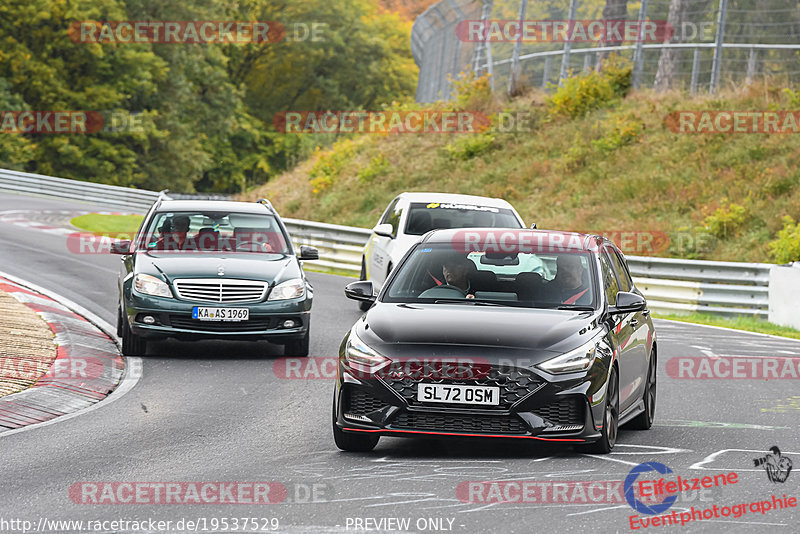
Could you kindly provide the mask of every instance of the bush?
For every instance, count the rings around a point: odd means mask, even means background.
[[[790,88],[786,88],[782,91],[789,97],[789,106],[796,109],[800,107],[800,91],[794,91]]]
[[[705,218],[705,224],[706,228],[711,234],[720,239],[736,236],[741,228],[749,221],[749,215],[745,207],[737,204],[732,203],[728,206],[726,201],[723,206],[715,210],[714,214],[710,215]]]
[[[468,160],[490,149],[494,143],[495,139],[494,135],[490,133],[485,133],[481,134],[467,134],[457,138],[454,142],[443,147],[451,159]]]
[[[572,77],[567,78],[563,83],[548,100],[548,105],[551,115],[564,115],[574,118],[582,117],[591,111],[606,106],[615,99],[626,95],[631,86],[632,72],[631,66],[612,56],[606,62],[601,72],[592,71]]]
[[[606,132],[601,138],[592,141],[593,147],[601,152],[611,152],[638,140],[644,129],[643,124],[630,114],[616,115],[613,119],[603,124],[602,129]]]
[[[360,170],[357,176],[360,182],[371,182],[374,178],[386,174],[386,170],[390,167],[390,162],[383,153],[371,159],[370,163]]]
[[[451,86],[451,90],[453,98],[449,101],[445,103],[446,110],[457,111],[483,111],[489,108],[492,101],[492,94],[490,82],[488,74],[476,78],[475,74],[471,71],[468,73],[462,73],[456,78],[448,77]]]
[[[329,187],[335,182],[344,166],[351,162],[356,152],[354,143],[350,140],[344,140],[335,143],[328,151],[322,152],[318,149],[315,150],[314,156],[317,160],[314,164],[309,173],[310,182],[315,194],[320,192]]]
[[[800,261],[800,223],[796,223],[793,218],[786,215],[783,219],[783,229],[778,232],[778,237],[768,244],[769,253],[772,261],[781,264]]]

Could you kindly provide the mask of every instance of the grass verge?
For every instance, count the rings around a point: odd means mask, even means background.
[[[87,232],[99,235],[115,237],[119,234],[135,235],[144,217],[137,215],[102,215],[93,213],[73,218],[70,222],[72,225]]]
[[[653,313],[654,318],[671,320],[690,323],[709,325],[746,331],[773,335],[795,339],[800,339],[800,331],[789,327],[784,327],[773,324],[765,320],[753,317],[744,317],[730,318],[707,314],[697,313],[686,315],[669,314],[659,313]]]

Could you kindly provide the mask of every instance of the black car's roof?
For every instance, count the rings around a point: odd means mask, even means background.
[[[476,232],[481,235],[490,233],[497,237],[505,233],[512,233],[517,236],[523,235],[536,236],[535,240],[552,238],[554,236],[560,236],[565,243],[580,243],[582,250],[591,251],[595,247],[604,243],[614,244],[612,242],[598,235],[575,232],[550,230],[506,228],[489,227],[487,228],[475,228],[443,229],[431,231],[424,237],[424,241],[430,243],[451,243],[464,241],[466,232]]]
[[[255,202],[220,201],[208,200],[163,200],[158,207],[158,212],[180,212],[187,211],[210,212],[234,212],[239,213],[272,214],[271,210],[262,204]]]

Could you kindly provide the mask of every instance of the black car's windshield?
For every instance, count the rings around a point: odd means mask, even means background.
[[[409,235],[422,235],[433,229],[472,228],[482,227],[503,228],[521,228],[520,222],[511,209],[462,204],[440,203],[411,203],[404,232]]]
[[[409,258],[401,266],[382,297],[383,302],[411,302],[445,304],[461,301],[478,303],[482,302],[521,307],[583,310],[596,308],[595,267],[591,253],[584,251],[496,252],[459,250],[450,244],[421,243],[413,249]]]
[[[158,251],[235,252],[285,254],[289,252],[287,241],[274,216],[267,214],[224,212],[187,212],[163,212],[155,214],[139,243],[139,247],[147,250]]]

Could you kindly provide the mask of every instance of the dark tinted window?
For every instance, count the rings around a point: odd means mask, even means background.
[[[465,228],[490,227],[495,228],[521,228],[520,223],[512,211],[508,209],[462,204],[434,203],[412,203],[409,208],[409,216],[406,223],[405,233],[411,235],[422,235],[434,229]]]
[[[625,267],[621,258],[614,250],[609,247],[604,248],[608,254],[612,265],[617,275],[620,285],[620,290],[627,292],[631,290],[633,286],[629,273]]]
[[[155,214],[146,233],[141,236],[140,247],[150,250],[161,251],[233,252],[287,254],[289,251],[286,239],[274,216],[266,214],[215,212],[161,212]]]
[[[602,273],[601,271],[603,287],[608,299],[609,305],[615,305],[616,301],[616,294],[620,291],[618,282],[606,253],[600,254],[600,258]]]
[[[387,212],[388,217],[385,222],[392,225],[392,233],[395,237],[397,235],[399,228],[400,220],[403,212],[402,203],[396,202],[392,208],[391,211]]]
[[[395,198],[389,205],[380,219],[379,224],[384,224],[390,222],[390,218],[397,204],[399,199]]]
[[[470,295],[477,301],[486,301],[512,306],[532,308],[555,308],[564,304],[564,294],[569,295],[569,291],[560,289],[562,281],[550,279],[544,264],[558,265],[561,257],[566,257],[576,265],[579,279],[586,291],[579,291],[581,297],[568,304],[595,307],[595,275],[593,257],[589,253],[538,251],[491,253],[481,251],[465,252],[456,249],[449,243],[426,243],[415,246],[408,260],[404,262],[382,298],[384,302],[404,302],[439,303],[454,299],[463,299]]]

